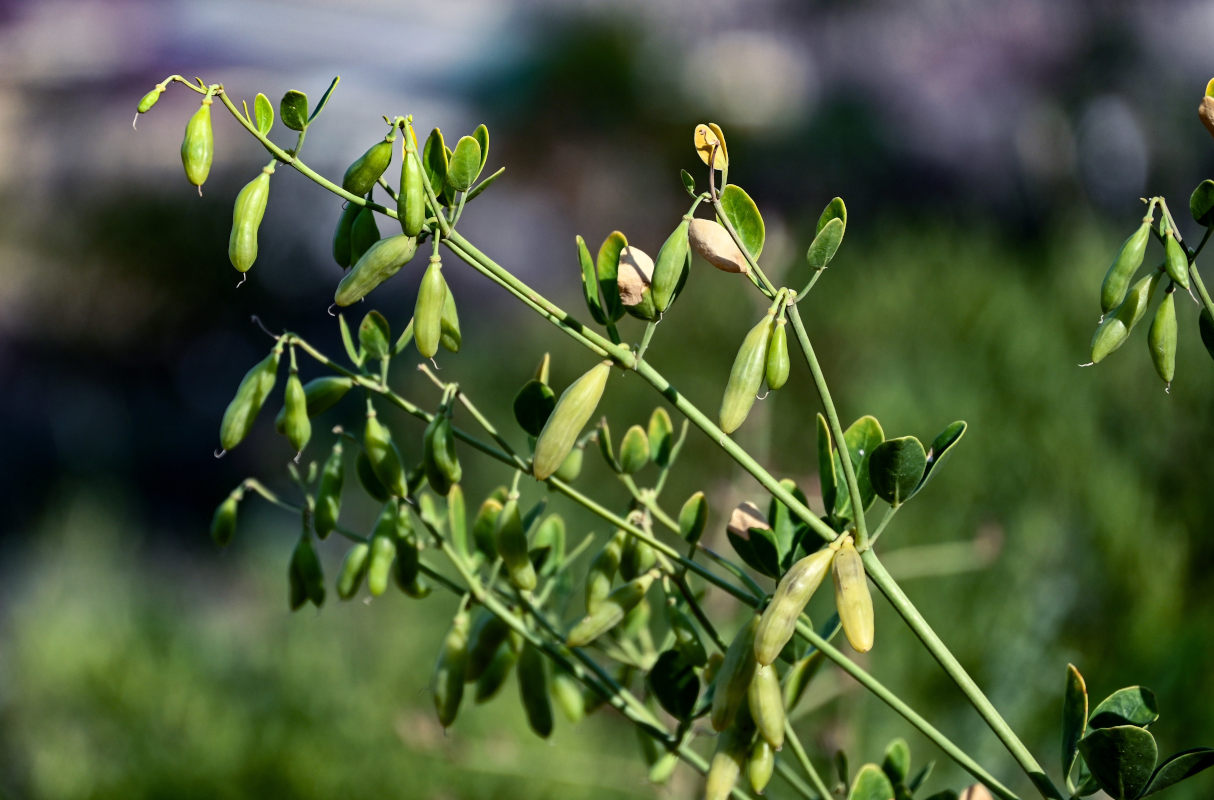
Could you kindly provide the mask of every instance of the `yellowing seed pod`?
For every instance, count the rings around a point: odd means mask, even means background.
[[[440,723],[444,728],[450,727],[455,720],[463,695],[468,654],[467,648],[468,618],[465,612],[461,611],[455,616],[451,628],[446,636],[437,661],[431,684],[437,715]]]
[[[519,656],[516,673],[517,674],[520,697],[529,725],[536,734],[543,738],[550,736],[553,729],[553,719],[548,687],[547,670],[544,658],[536,647],[526,641]]]
[[[655,308],[658,313],[664,312],[671,305],[686,268],[689,251],[688,231],[691,217],[684,217],[659,250],[657,260],[652,273],[651,288]]]
[[[497,553],[502,558],[511,582],[521,590],[528,591],[535,589],[537,582],[537,577],[529,555],[527,540],[516,499],[510,497],[504,505],[497,519],[494,536]]]
[[[706,776],[705,793],[705,800],[726,800],[731,794],[749,755],[750,746],[753,736],[749,729],[743,730],[736,727],[727,731],[720,736]]]
[[[784,741],[786,715],[778,675],[774,666],[768,665],[759,665],[755,669],[748,688],[747,699],[749,712],[759,734],[765,740],[776,750],[781,749]]]
[[[342,182],[342,188],[354,195],[363,196],[370,192],[387,168],[391,160],[396,129],[394,127],[385,138],[371,147],[348,167]]]
[[[298,452],[302,451],[310,439],[311,433],[311,425],[307,412],[307,403],[305,391],[297,372],[292,370],[286,383],[284,405],[284,433],[294,449]]]
[[[533,461],[533,475],[540,480],[545,480],[559,468],[576,442],[577,438],[597,407],[610,372],[611,361],[604,361],[597,364],[570,385],[562,394],[537,439]]]
[[[746,764],[746,774],[752,790],[758,794],[763,794],[774,772],[775,758],[773,747],[761,736],[756,738],[750,749]]]
[[[749,264],[744,255],[726,229],[716,221],[703,219],[694,219],[689,223],[688,232],[690,248],[698,255],[716,268],[726,272],[748,275],[750,271]]]
[[[414,340],[419,353],[425,358],[432,358],[438,351],[442,330],[442,310],[448,290],[442,274],[440,258],[436,253],[431,259],[420,285],[416,301],[414,317]]]
[[[203,99],[200,107],[188,121],[181,147],[181,155],[185,172],[190,183],[200,188],[208,177],[213,158],[213,134],[211,120],[211,107],[213,100],[209,92]]]
[[[348,306],[360,300],[377,287],[400,270],[415,255],[417,247],[416,238],[398,234],[380,240],[370,247],[343,278],[335,291],[334,302],[339,306]]]
[[[566,644],[571,647],[580,647],[590,643],[622,622],[626,614],[638,605],[658,575],[657,571],[651,571],[632,580],[616,588],[604,599],[598,603],[594,611],[588,614],[574,626],[567,637]]]
[[[1151,220],[1144,220],[1139,227],[1124,243],[1107,271],[1101,287],[1101,311],[1106,314],[1123,302],[1131,279],[1142,263],[1151,230]]]
[[[409,493],[400,454],[387,427],[380,423],[374,410],[368,409],[364,432],[364,450],[374,475],[388,492],[398,497],[406,497]]]
[[[226,408],[220,427],[220,444],[223,450],[230,450],[239,444],[248,434],[256,417],[275,383],[282,347],[280,342],[268,356],[250,369],[243,378],[234,397]]]
[[[240,272],[247,272],[255,261],[258,251],[258,230],[267,207],[270,176],[275,170],[272,162],[239,192],[234,203],[233,219],[229,242],[229,257],[233,266]]]
[[[723,731],[732,724],[746,698],[756,665],[754,657],[754,639],[757,629],[759,618],[755,615],[738,632],[727,650],[716,676],[711,717],[711,723],[714,730]]]
[[[768,387],[773,390],[778,390],[787,382],[790,371],[790,361],[786,330],[787,320],[782,314],[777,321],[768,346],[765,368],[765,376]]]
[[[339,572],[336,587],[339,598],[343,600],[349,600],[357,593],[366,575],[369,557],[371,550],[370,545],[364,542],[358,542],[353,545],[347,553]]]
[[[874,616],[872,602],[862,561],[851,539],[847,535],[833,561],[833,571],[836,605],[844,633],[852,647],[859,652],[867,652],[872,648],[874,639]]]
[[[330,454],[322,468],[320,484],[317,494],[315,511],[313,515],[314,527],[318,536],[323,540],[335,528],[340,511],[342,490],[344,481],[344,467],[342,449],[342,441],[340,437],[335,441]]]
[[[1168,291],[1157,310],[1148,333],[1148,343],[1153,365],[1163,381],[1169,385],[1174,378],[1178,332],[1174,301],[1174,292]]]
[[[768,344],[774,325],[774,308],[747,333],[736,355],[722,400],[719,416],[720,427],[727,434],[732,433],[744,422],[755,401],[765,375]]]
[[[755,657],[760,665],[771,665],[795,633],[796,623],[805,607],[824,579],[835,556],[835,550],[824,548],[797,561],[783,576],[777,586],[771,601],[761,617],[755,639]]]

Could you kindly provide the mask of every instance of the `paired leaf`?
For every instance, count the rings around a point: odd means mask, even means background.
[[[1141,796],[1146,796],[1162,790],[1180,781],[1198,773],[1214,765],[1214,749],[1202,747],[1180,752],[1165,760],[1155,771]]]
[[[946,427],[933,441],[927,453],[927,462],[922,478],[917,486],[906,499],[912,497],[924,488],[932,475],[934,468],[940,464],[951,449],[962,437],[967,429],[967,423],[963,421],[955,421]]]
[[[835,197],[826,206],[818,219],[815,230],[815,236],[820,233],[831,221],[836,219],[840,220],[845,229],[847,218],[847,211],[844,201],[839,197]]]
[[[1088,714],[1088,701],[1085,682],[1082,676],[1073,664],[1068,664],[1062,716],[1062,750],[1061,754],[1062,772],[1065,778],[1070,775],[1078,750],[1078,743],[1085,733]]]
[[[1113,693],[1100,702],[1092,711],[1089,720],[1089,725],[1093,728],[1107,728],[1125,725],[1144,727],[1156,721],[1159,716],[1155,696],[1151,690],[1145,687],[1133,686],[1121,689]]]
[[[1201,225],[1208,226],[1214,223],[1214,180],[1207,179],[1197,186],[1190,197],[1190,211],[1195,221]]]
[[[1095,729],[1079,741],[1078,747],[1093,777],[1100,787],[1115,800],[1134,800],[1140,796],[1147,786],[1154,770],[1157,758],[1157,746],[1153,737],[1146,729],[1132,725],[1124,725],[1115,727]]]
[[[756,204],[745,191],[735,184],[728,184],[720,195],[720,203],[725,216],[733,228],[746,251],[757,261],[762,250],[765,240],[765,225]]]
[[[258,130],[262,135],[266,135],[272,128],[274,120],[274,111],[270,102],[264,93],[257,93],[254,104],[254,111],[255,123]]]
[[[874,501],[876,496],[870,479],[868,465],[871,454],[884,440],[884,433],[878,421],[869,414],[855,421],[844,433],[844,439],[857,481],[864,510],[868,509]],[[842,490],[837,492],[834,513],[838,518],[851,518],[852,512],[849,492]],[[843,476],[841,453],[836,452],[833,458],[836,476]]]
[[[440,198],[446,185],[448,165],[448,152],[444,142],[442,133],[439,128],[434,128],[428,137],[423,147],[421,162],[427,178],[436,196]]]
[[[363,352],[366,356],[377,359],[387,358],[391,349],[389,324],[380,312],[373,310],[365,315],[359,327],[359,341]]]
[[[477,171],[478,175],[482,171],[487,161],[489,145],[489,133],[486,125],[482,123],[477,126],[472,135],[478,144],[480,149],[480,163]]]
[[[459,191],[467,191],[480,173],[482,163],[480,143],[471,136],[463,136],[458,141],[447,169],[447,184],[453,189]]]
[[[280,103],[279,115],[284,125],[289,129],[302,132],[308,124],[308,101],[305,93],[295,90],[291,90],[285,93]]]
[[[884,772],[875,764],[864,764],[857,773],[846,800],[891,800],[894,796],[893,786]]]
[[[809,267],[814,270],[821,270],[826,268],[835,255],[841,243],[844,232],[844,226],[840,220],[835,219],[830,221],[815,237],[807,251],[806,257]]]
[[[877,446],[871,453],[868,472],[873,489],[877,496],[896,507],[906,500],[920,483],[925,471],[927,460],[926,452],[917,437],[907,436],[888,440]]]
[[[615,321],[623,317],[624,309],[619,297],[618,270],[620,253],[628,244],[625,235],[619,231],[613,231],[604,241],[597,254],[596,265],[597,278],[602,295],[603,309],[608,319]]]

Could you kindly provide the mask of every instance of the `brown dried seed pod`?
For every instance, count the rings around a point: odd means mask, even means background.
[[[1198,109],[1199,118],[1210,133],[1214,137],[1214,97],[1204,96]]]
[[[651,283],[654,267],[652,258],[636,247],[628,246],[621,250],[617,278],[620,301],[624,306],[636,306],[642,302],[644,293]]]
[[[715,221],[703,219],[693,219],[688,228],[689,241],[693,250],[704,259],[720,270],[733,273],[749,274],[750,268],[745,257],[725,228]]]

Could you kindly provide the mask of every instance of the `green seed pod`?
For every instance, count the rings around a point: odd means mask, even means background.
[[[862,561],[849,535],[844,540],[833,562],[836,606],[845,636],[855,650],[862,653],[867,652],[872,648],[874,639],[874,619],[872,602]]]
[[[589,565],[585,586],[585,605],[588,613],[593,614],[611,592],[612,583],[621,563],[623,549],[627,535],[622,531],[618,531],[596,555]]]
[[[414,317],[414,340],[419,353],[425,358],[431,358],[437,353],[441,336],[442,309],[448,289],[442,274],[440,257],[436,254],[431,257],[429,265],[423,277],[417,296]]]
[[[518,648],[514,643],[515,635],[511,635],[496,650],[488,665],[476,680],[476,688],[474,698],[478,704],[486,702],[496,695],[502,687],[518,659]]]
[[[565,458],[561,465],[554,474],[555,478],[567,483],[574,481],[580,474],[584,460],[584,447],[579,445],[574,447]]]
[[[1174,377],[1178,332],[1174,301],[1174,292],[1168,291],[1157,310],[1148,333],[1148,343],[1153,364],[1161,378],[1169,387]]]
[[[371,498],[380,502],[384,502],[389,498],[390,494],[376,475],[369,459],[364,451],[360,451],[356,459],[356,474],[362,487]]]
[[[423,463],[428,481],[434,492],[446,497],[453,485],[462,479],[462,470],[455,448],[455,440],[450,418],[446,413],[438,413],[427,426],[423,439]]]
[[[342,180],[342,188],[351,194],[364,196],[370,192],[387,168],[391,160],[396,130],[395,126],[384,139],[371,147],[348,167]]]
[[[554,673],[552,679],[552,693],[558,707],[569,722],[576,724],[584,718],[586,711],[586,704],[581,685],[573,676],[558,668]]]
[[[309,381],[303,385],[307,418],[314,418],[330,409],[345,396],[353,385],[353,379],[341,376],[323,376]],[[275,428],[279,433],[286,434],[286,405],[283,405],[275,419]]]
[[[450,352],[459,352],[462,341],[459,320],[455,300],[449,286],[447,285],[442,308],[440,344]]]
[[[367,251],[377,243],[382,237],[376,219],[376,213],[364,205],[355,215],[350,228],[349,246],[351,263],[357,263]]]
[[[763,794],[774,772],[775,758],[774,751],[771,745],[763,737],[757,737],[751,747],[746,764],[746,772],[749,784],[754,792],[758,794]]]
[[[705,800],[727,800],[731,794],[744,767],[748,758],[753,735],[751,731],[732,728],[718,737],[717,745],[707,773],[705,787]]]
[[[646,431],[638,425],[633,425],[626,432],[621,442],[619,462],[623,474],[634,474],[650,462],[650,448]]]
[[[551,704],[548,689],[547,671],[544,656],[528,641],[523,647],[518,659],[517,673],[520,696],[529,724],[533,731],[543,739],[551,735],[553,728],[553,720]]]
[[[618,637],[625,639],[637,639],[643,630],[647,629],[652,615],[651,605],[643,597],[634,607],[626,612],[624,618],[616,630]]]
[[[336,263],[345,270],[358,259],[352,259],[351,248],[351,243],[353,223],[363,207],[352,202],[347,202],[344,206],[335,229],[332,244],[333,257]]]
[[[307,402],[304,388],[296,370],[292,370],[286,383],[284,405],[284,432],[292,446],[298,452],[302,451],[310,439],[311,433],[311,424],[307,412]]]
[[[1202,308],[1198,316],[1200,338],[1209,355],[1214,359],[1214,317],[1212,317],[1208,309]]]
[[[343,307],[348,306],[360,300],[400,270],[416,254],[417,240],[413,237],[400,234],[379,240],[362,255],[338,285],[334,298],[336,304]]]
[[[755,615],[739,630],[726,652],[716,676],[711,716],[713,730],[724,731],[732,724],[744,702],[756,667],[754,656],[754,640],[759,620]]]
[[[210,531],[212,539],[218,546],[223,547],[230,543],[235,531],[238,505],[243,496],[243,487],[237,487],[222,501],[213,514]]]
[[[405,497],[409,495],[400,453],[395,444],[388,428],[380,423],[374,410],[368,409],[364,434],[364,444],[365,452],[375,475],[386,490],[397,497]]]
[[[669,465],[675,443],[673,427],[669,414],[663,407],[655,407],[648,422],[647,433],[651,459],[660,467],[665,467]]]
[[[563,519],[559,514],[553,513],[544,518],[537,527],[536,531],[532,538],[531,551],[543,553],[542,558],[538,566],[542,575],[551,574],[558,570],[564,563],[566,541],[566,527]]]
[[[510,497],[504,505],[497,519],[494,535],[497,554],[502,558],[512,583],[521,590],[530,591],[537,586],[537,578],[528,551],[528,543],[516,499]]]
[[[220,445],[223,450],[230,450],[237,446],[248,434],[256,417],[275,383],[278,366],[283,347],[279,342],[270,354],[247,372],[239,385],[236,393],[226,409],[220,427]]]
[[[150,110],[158,101],[165,88],[164,86],[158,85],[141,98],[137,107],[137,114],[143,114]]]
[[[1124,300],[1111,315],[1107,315],[1093,336],[1092,345],[1092,363],[1098,363],[1109,354],[1119,348],[1127,339],[1131,330],[1145,314],[1154,291],[1163,274],[1154,270],[1151,274],[1140,279],[1127,294]]]
[[[778,390],[787,382],[790,371],[790,361],[786,329],[787,321],[781,314],[772,333],[766,356],[766,364],[765,375],[768,387],[773,390]]]
[[[302,607],[308,598],[307,591],[304,585],[302,576],[300,575],[295,562],[294,554],[293,553],[289,563],[288,575],[289,581],[289,610],[295,611]]]
[[[395,541],[389,536],[378,535],[372,538],[371,549],[371,556],[368,568],[367,578],[368,588],[372,596],[380,596],[386,591],[388,583],[392,575],[392,567],[397,553]]]
[[[654,269],[651,288],[656,311],[662,313],[668,308],[674,299],[676,288],[680,283],[683,272],[686,268],[689,251],[688,230],[690,218],[685,216],[660,249]]]
[[[667,783],[672,776],[680,761],[680,757],[676,753],[668,751],[661,754],[650,767],[647,778],[650,782],[656,785],[662,785]]]
[[[319,607],[324,603],[325,593],[323,571],[310,534],[306,530],[297,542],[292,559],[292,569],[297,575],[303,587],[306,596],[315,606]]]
[[[732,433],[744,422],[755,400],[765,375],[768,344],[774,325],[775,309],[773,308],[747,334],[735,358],[723,397],[719,417],[721,429],[727,434]]]
[[[747,699],[749,712],[761,737],[765,740],[776,750],[781,749],[784,741],[786,716],[779,679],[775,667],[771,665],[761,665],[756,667],[748,689]]]
[[[1150,219],[1143,221],[1139,227],[1123,244],[1116,257],[1107,271],[1101,287],[1101,313],[1107,313],[1123,302],[1132,277],[1142,264],[1151,229]]]
[[[783,684],[783,697],[786,713],[791,713],[796,707],[813,677],[819,671],[825,660],[821,651],[815,649],[807,656],[796,661],[786,672]]]
[[[690,496],[681,509],[678,519],[680,535],[690,544],[695,545],[702,536],[706,526],[708,511],[708,507],[705,495],[702,491],[697,491]]]
[[[494,533],[498,517],[503,508],[503,504],[495,498],[487,498],[482,504],[473,523],[472,529],[473,541],[478,551],[488,558],[496,558],[496,546],[494,540]]]
[[[656,553],[650,545],[632,536],[628,536],[625,541],[621,556],[619,571],[621,577],[625,580],[632,580],[638,576],[643,574],[653,567],[656,561]]]
[[[397,206],[398,216],[404,233],[409,236],[416,236],[421,232],[426,214],[426,206],[421,164],[417,153],[415,136],[410,126],[404,137],[404,148]]]
[[[1165,267],[1169,277],[1184,290],[1189,291],[1189,262],[1183,246],[1177,241],[1173,231],[1170,227],[1165,235]]]
[[[590,643],[622,622],[626,614],[639,604],[658,574],[656,570],[636,578],[616,588],[604,599],[598,603],[596,608],[575,625],[566,638],[566,644],[571,647],[580,647]]]
[[[499,649],[507,643],[511,630],[507,624],[486,608],[481,606],[472,625],[471,633],[468,640],[468,655],[465,679],[470,682],[478,680],[489,667]]]
[[[537,439],[533,461],[533,473],[538,480],[545,480],[557,471],[574,446],[579,435],[597,407],[610,372],[611,361],[601,361],[570,385],[562,394]]]
[[[431,686],[438,718],[441,725],[446,729],[452,725],[456,717],[463,694],[465,679],[465,672],[468,656],[468,618],[466,612],[460,611],[453,620],[452,627],[446,636],[436,664]]]
[[[209,174],[213,157],[213,134],[211,120],[211,107],[213,100],[209,92],[203,99],[200,107],[188,121],[181,147],[181,155],[187,178],[191,184],[201,188]]]
[[[796,623],[805,607],[824,579],[835,556],[835,550],[824,548],[802,558],[791,567],[780,580],[769,604],[761,617],[755,639],[755,657],[760,665],[771,665],[795,633]]]
[[[339,572],[336,587],[339,598],[343,600],[350,600],[358,591],[366,575],[372,546],[363,542],[358,542],[353,545],[347,553]]]
[[[393,533],[395,539],[396,555],[392,577],[402,592],[413,598],[422,598],[430,594],[430,588],[420,574],[420,548],[414,534],[408,505],[400,504],[395,520],[395,525]]]
[[[267,205],[270,177],[274,170],[274,165],[270,164],[238,193],[234,204],[233,219],[229,242],[229,257],[233,266],[240,272],[247,272],[255,261],[258,251],[257,234]]]

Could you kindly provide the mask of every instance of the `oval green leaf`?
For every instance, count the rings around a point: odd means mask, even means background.
[[[905,783],[909,775],[911,760],[909,746],[903,738],[896,738],[887,745],[882,765],[882,770],[893,784]]]
[[[1073,664],[1068,664],[1062,716],[1062,749],[1061,753],[1062,773],[1064,777],[1069,777],[1078,751],[1078,742],[1085,735],[1088,712],[1088,701],[1085,682],[1082,676]]]
[[[845,228],[847,220],[847,211],[844,201],[839,197],[835,197],[826,206],[818,219],[815,230],[815,236],[820,233],[827,224],[835,219],[839,219]]]
[[[857,773],[846,800],[891,800],[894,796],[894,790],[890,781],[881,768],[874,764],[869,763],[862,766]]]
[[[1190,211],[1195,221],[1201,225],[1208,226],[1214,223],[1214,180],[1207,179],[1197,186],[1192,193],[1190,199]]]
[[[927,453],[927,464],[921,481],[909,496],[913,496],[923,489],[932,475],[934,470],[943,460],[954,444],[960,440],[967,429],[967,423],[963,421],[955,421],[946,427],[933,441]]]
[[[472,135],[477,142],[480,148],[480,164],[478,170],[478,176],[487,162],[489,143],[489,133],[486,125],[482,123],[474,131]]]
[[[447,182],[450,187],[458,191],[467,191],[478,176],[481,168],[481,150],[479,142],[471,136],[463,136],[458,141],[447,169]]]
[[[615,322],[624,315],[624,307],[619,299],[618,274],[618,266],[620,253],[628,243],[623,233],[617,230],[612,232],[603,243],[598,252],[596,262],[597,279],[602,295],[603,307],[608,319]]]
[[[838,218],[829,221],[815,237],[807,251],[806,258],[811,269],[821,270],[826,268],[835,255],[841,243],[844,233],[844,223]]]
[[[428,137],[423,147],[422,156],[422,164],[436,197],[440,198],[446,183],[448,164],[447,149],[444,142],[442,133],[439,128],[434,128]]]
[[[708,511],[708,505],[703,491],[697,491],[690,496],[683,506],[679,514],[678,520],[680,536],[689,543],[694,544],[699,541],[706,526]]]
[[[363,352],[369,357],[379,359],[387,358],[390,352],[390,331],[389,324],[380,312],[372,310],[365,315],[359,327],[359,341]]]
[[[728,184],[720,195],[720,204],[725,216],[736,232],[742,244],[752,257],[757,260],[763,248],[765,240],[765,225],[756,204],[745,191],[735,184]]]
[[[699,680],[692,666],[683,659],[678,651],[673,649],[660,654],[646,678],[652,692],[662,707],[676,719],[687,720],[694,710],[700,691]]]
[[[280,104],[279,115],[284,125],[291,130],[302,131],[306,128],[308,121],[308,101],[305,93],[295,90],[290,90],[284,94]]]
[[[1093,728],[1108,728],[1125,725],[1144,727],[1156,721],[1159,716],[1155,695],[1150,689],[1140,686],[1132,686],[1118,690],[1104,699],[1092,710],[1088,724]]]
[[[688,194],[694,199],[696,195],[695,188],[695,179],[686,169],[680,169],[680,178],[683,185]]]
[[[1135,800],[1145,789],[1153,773],[1157,757],[1157,746],[1152,735],[1144,729],[1133,725],[1096,729],[1080,740],[1078,747],[1094,779],[1104,791],[1116,800]]]
[[[1199,315],[1199,331],[1201,340],[1209,355],[1214,359],[1214,317],[1212,317],[1208,309],[1203,308]]]
[[[576,238],[577,251],[581,274],[584,299],[593,319],[600,325],[605,324],[607,320],[599,295],[599,287],[595,271],[595,265],[591,258],[583,237],[579,235]]]
[[[675,441],[673,433],[673,424],[668,412],[663,407],[656,407],[652,413],[647,425],[647,433],[652,459],[660,467],[667,467],[670,462]]]
[[[264,93],[258,93],[255,98],[254,109],[255,124],[259,132],[263,135],[267,134],[271,130],[274,120],[274,111],[270,102]]]
[[[538,380],[533,379],[524,384],[515,397],[513,403],[514,416],[521,428],[530,435],[538,437],[556,405],[556,395],[550,387]]]
[[[1146,796],[1155,793],[1204,770],[1214,765],[1214,749],[1202,747],[1177,753],[1163,762],[1152,776],[1141,796]]]
[[[870,415],[865,415],[856,421],[844,431],[844,439],[859,487],[863,510],[867,510],[875,500],[876,496],[869,476],[868,461],[871,454],[885,439],[880,423]],[[850,494],[846,491],[837,491],[834,516],[851,518]],[[841,454],[836,450],[833,457],[835,474],[841,478],[843,474]]]
[[[731,531],[727,531],[727,536],[736,553],[748,565],[757,571],[769,577],[777,578],[781,576],[779,553],[774,534],[771,530],[762,528],[750,528],[745,537],[738,535]]]
[[[926,451],[915,436],[905,436],[885,441],[873,450],[869,463],[869,476],[874,490],[879,497],[895,507],[901,504],[919,484],[927,464]]]

